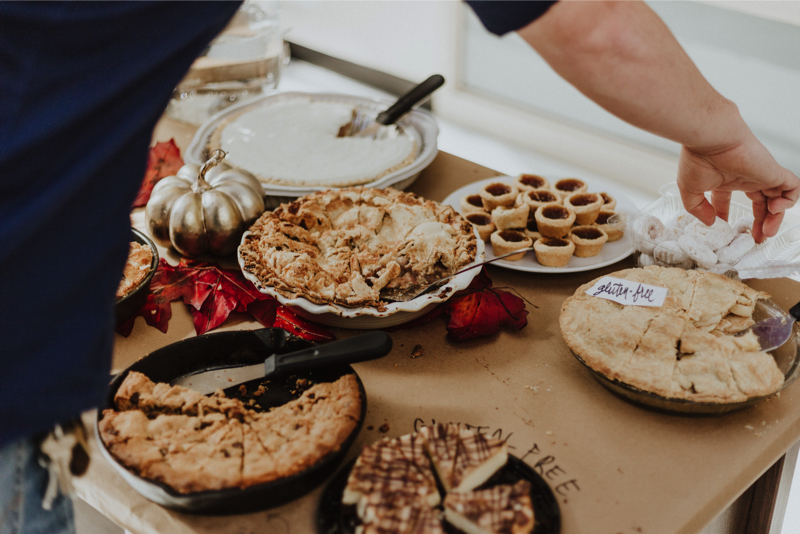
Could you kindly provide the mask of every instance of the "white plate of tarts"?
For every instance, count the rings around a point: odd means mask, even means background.
[[[544,273],[561,273],[587,271],[616,263],[634,252],[626,230],[627,221],[638,213],[637,207],[617,189],[605,187],[601,189],[582,179],[546,177],[532,174],[521,174],[517,176],[497,176],[469,184],[452,193],[442,202],[453,207],[475,226],[486,245],[486,260],[515,250],[533,246],[534,250],[509,259],[496,261],[494,265],[520,271]]]
[[[484,260],[485,246],[474,227],[450,207],[398,190],[352,187],[312,193],[264,214],[243,236],[238,253],[238,261],[244,275],[259,291],[272,296],[301,316],[324,325],[343,328],[366,329],[385,328],[405,323],[423,315],[459,291],[467,288],[480,269],[471,269],[453,278],[436,291],[405,302],[388,302],[380,300],[380,288],[392,289],[394,284],[427,285],[426,281],[433,281]]]

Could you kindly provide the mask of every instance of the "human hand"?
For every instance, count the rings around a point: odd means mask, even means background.
[[[743,141],[721,149],[702,150],[683,146],[680,157],[677,182],[685,209],[707,225],[711,225],[717,216],[727,221],[732,191],[743,191],[752,202],[754,219],[752,234],[757,244],[777,234],[785,211],[796,204],[800,195],[800,179],[791,172],[779,165],[765,147],[748,131]],[[710,203],[703,194],[707,191],[711,192]]]

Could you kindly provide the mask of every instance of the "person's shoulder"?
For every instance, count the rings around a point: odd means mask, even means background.
[[[557,0],[528,1],[510,0],[464,0],[472,8],[487,30],[495,34],[500,35],[523,28],[544,14]]]

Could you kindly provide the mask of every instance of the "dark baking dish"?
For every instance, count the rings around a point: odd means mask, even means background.
[[[477,489],[484,489],[503,484],[513,484],[523,479],[528,481],[531,485],[530,495],[534,511],[534,527],[530,534],[559,534],[561,527],[561,517],[557,499],[547,482],[522,460],[510,454],[506,463],[493,476]],[[324,490],[318,510],[317,521],[317,529],[320,534],[351,534],[355,532],[358,522],[353,505],[342,505],[342,499],[349,475],[357,459],[353,459],[333,477]],[[463,532],[447,524],[444,531],[449,534],[457,534]]]
[[[156,245],[147,235],[135,228],[131,228],[132,232],[132,241],[144,245],[149,245],[153,252],[153,256],[150,269],[144,279],[132,290],[126,295],[116,301],[114,307],[115,320],[117,324],[123,323],[135,314],[145,304],[152,280],[159,262],[159,257]]]
[[[247,513],[271,508],[299,498],[323,483],[338,467],[361,428],[366,412],[366,395],[361,381],[356,375],[361,395],[361,417],[355,428],[339,449],[323,457],[315,464],[296,475],[242,489],[234,488],[182,494],[163,484],[139,476],[114,459],[96,432],[103,454],[134,489],[148,499],[168,508],[188,513],[214,515]],[[130,371],[141,372],[155,382],[165,382],[204,370],[259,363],[272,353],[284,354],[314,345],[279,328],[265,328],[260,330],[226,332],[202,335],[177,342],[149,354],[113,378],[103,408],[113,408],[114,395]],[[247,392],[243,395],[238,385],[225,390],[227,396],[256,401],[255,409],[267,410],[272,407],[283,405],[301,394],[296,385],[298,379],[306,379],[313,383],[333,381],[346,374],[355,373],[349,364],[285,376],[245,382]],[[267,393],[257,397],[250,395],[261,383],[268,383]],[[102,408],[98,413],[98,423],[102,416]]]

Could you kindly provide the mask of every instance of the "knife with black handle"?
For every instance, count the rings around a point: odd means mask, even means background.
[[[274,374],[290,374],[323,367],[354,363],[381,358],[392,350],[392,338],[384,332],[375,331],[342,340],[315,346],[285,354],[270,354],[263,363],[253,365],[230,367],[205,371],[181,377],[170,382],[171,385],[178,385],[207,394],[213,393],[216,389],[225,389],[252,380],[265,378]]]

